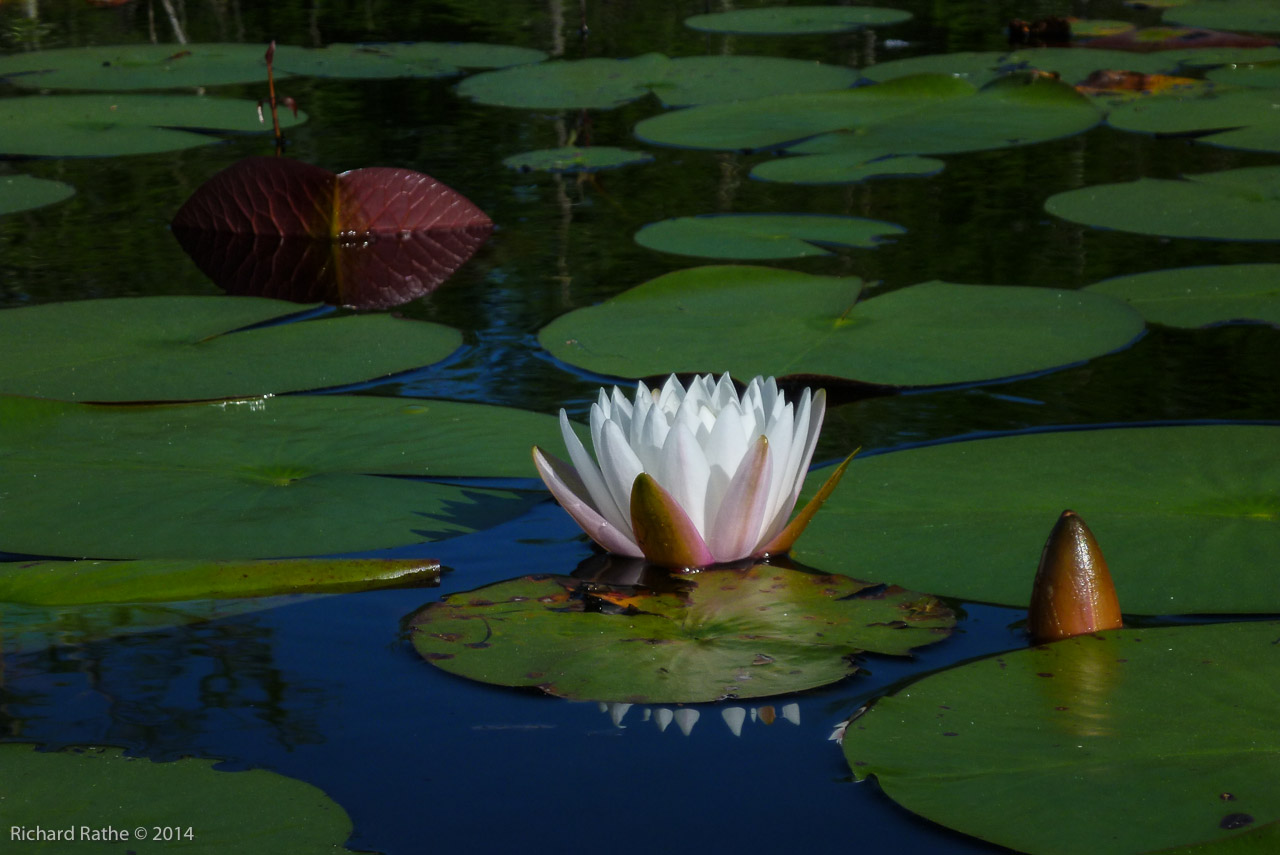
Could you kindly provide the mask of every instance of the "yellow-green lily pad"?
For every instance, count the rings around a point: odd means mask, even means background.
[[[585,582],[570,577],[529,576],[449,596],[414,613],[407,625],[416,650],[438,668],[473,679],[504,686],[535,686],[560,697],[636,703],[683,703],[787,694],[838,681],[860,670],[853,657],[865,651],[899,656],[947,637],[955,617],[934,598],[894,588],[884,589],[845,577],[818,575],[766,565],[740,569],[712,569],[682,578],[668,590],[649,590]]]

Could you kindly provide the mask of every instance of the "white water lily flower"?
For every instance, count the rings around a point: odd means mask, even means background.
[[[652,392],[641,382],[632,401],[615,386],[611,394],[602,389],[589,417],[595,460],[576,436],[563,409],[559,419],[572,464],[533,448],[534,464],[553,495],[596,543],[610,552],[668,566],[699,567],[787,551],[843,472],[842,466],[792,524],[788,524],[813,454],[825,411],[825,392],[805,389],[795,405],[786,401],[773,378],[754,378],[739,397],[728,373],[717,380],[711,375],[695,376],[686,389],[673,374],[660,390]]]

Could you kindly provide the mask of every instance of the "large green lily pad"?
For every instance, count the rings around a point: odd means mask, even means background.
[[[643,151],[606,146],[567,146],[551,149],[535,150],[507,157],[502,162],[507,167],[523,171],[541,171],[557,173],[574,173],[591,172],[653,161],[653,156]]]
[[[1280,783],[1273,771],[1280,741],[1273,724],[1280,699],[1280,623],[1250,622],[1202,626],[1110,631],[992,657],[935,674],[877,702],[848,728],[843,749],[857,779],[874,775],[884,792],[903,806],[931,820],[1020,852],[1053,855],[1153,853],[1180,846],[1238,843],[1208,852],[1274,852],[1274,834],[1245,836],[1280,819]]]
[[[1026,607],[1042,546],[1061,510],[1072,508],[1086,521],[1107,559],[1123,612],[1129,614],[1280,613],[1280,586],[1275,556],[1280,553],[1280,455],[1280,427],[1215,425],[1093,430],[1030,434],[950,443],[854,459],[840,487],[818,513],[792,552],[798,560],[825,571],[876,576],[896,584],[970,600]],[[813,472],[808,484],[822,484],[823,472]]]
[[[213,43],[183,45],[151,44],[79,47],[20,53],[0,57],[0,76],[19,86],[44,89],[109,90],[113,91],[186,88],[267,81],[266,45]],[[460,74],[463,68],[491,68],[541,61],[547,54],[533,49],[496,45],[420,42],[375,44],[332,44],[320,49],[278,46],[272,67],[278,80],[295,74],[358,78],[428,77]]]
[[[980,89],[962,79],[928,73],[844,91],[778,96],[697,108],[659,115],[638,123],[635,134],[650,143],[705,149],[754,149],[785,147],[794,154],[848,154],[865,161],[886,155],[934,154],[993,149],[1032,143],[1082,132],[1099,123],[1101,115],[1093,104],[1067,84],[1042,78],[1005,78]]]
[[[221,562],[184,560],[152,561],[22,561],[0,562],[0,602],[40,605],[74,605],[108,603],[172,602],[205,598],[261,597],[290,593],[321,593],[366,590],[397,586],[423,586],[439,584],[440,568],[437,561],[408,559],[286,559],[273,561]]]
[[[726,214],[674,218],[647,225],[635,234],[635,241],[643,247],[676,254],[712,258],[758,260],[832,255],[827,246],[874,248],[884,236],[905,233],[905,229],[893,223],[854,217],[792,214]]]
[[[878,177],[928,176],[938,174],[945,166],[944,162],[933,158],[910,156],[877,157],[869,161],[863,152],[852,152],[779,158],[762,162],[753,167],[750,174],[753,178],[769,181],[805,184],[855,183]]]
[[[1280,10],[1272,0],[1200,0],[1183,4],[1164,13],[1164,20],[1186,26],[1238,31],[1251,31],[1280,34]]]
[[[0,215],[33,209],[57,203],[75,195],[75,188],[62,182],[26,175],[18,174],[0,176]]]
[[[1045,208],[1051,214],[1088,226],[1162,236],[1224,240],[1280,241],[1280,166],[1261,166],[1184,176],[1183,180],[1141,178],[1132,182],[1098,185],[1059,193],[1046,201]]]
[[[609,109],[653,93],[667,107],[735,101],[746,91],[759,95],[841,89],[852,85],[860,75],[852,69],[784,58],[744,56],[697,56],[672,59],[656,52],[628,59],[591,59],[554,61],[538,65],[487,72],[471,76],[458,85],[459,94],[485,104],[536,109]]]
[[[0,494],[22,498],[7,502],[0,518],[0,542],[6,550],[33,555],[105,558],[254,558],[319,555],[411,544],[477,530],[524,512],[534,497],[391,476],[446,478],[466,476],[521,477],[530,475],[529,449],[534,443],[550,447],[561,442],[558,421],[551,416],[486,405],[367,397],[314,396],[254,399],[208,404],[139,407],[84,405],[23,398],[0,398]]]
[[[685,25],[698,31],[741,34],[773,34],[784,35],[841,33],[872,26],[880,26],[903,22],[912,18],[910,12],[871,6],[787,6],[746,9],[697,15],[685,19]]]
[[[399,320],[385,315],[348,316],[255,326],[300,312],[298,304],[263,298],[155,296],[57,303],[0,311],[0,393],[85,401],[146,401],[227,398],[337,386],[378,378],[443,359],[462,343],[458,331],[428,322]]]
[[[126,756],[117,748],[88,747],[48,753],[24,744],[0,744],[0,801],[5,805],[6,839],[15,850],[25,853],[64,853],[78,850],[213,853],[341,852],[354,827],[343,809],[313,785],[264,770],[226,772],[214,770],[215,760],[189,758],[161,763]],[[70,835],[70,839],[38,840],[35,831]],[[21,836],[14,839],[11,828],[18,828]],[[100,836],[115,830],[116,836]]]
[[[1241,86],[1274,89],[1280,88],[1280,60],[1270,62],[1242,63],[1215,69],[1206,75],[1208,79],[1226,86]],[[1249,116],[1250,121],[1261,117]]]
[[[919,386],[974,382],[1018,375],[1082,361],[1125,346],[1143,331],[1143,322],[1137,312],[1118,301],[1096,294],[1027,287],[923,283],[860,301],[861,279],[820,276],[753,266],[705,266],[663,275],[602,303],[568,313],[544,328],[538,339],[557,358],[603,374],[636,377],[687,371],[731,371],[735,376],[817,374],[881,384]]]
[[[537,686],[551,694],[568,698],[641,703],[683,703],[787,694],[834,682],[858,671],[851,657],[863,651],[899,655],[947,636],[955,618],[933,598],[895,588],[883,589],[843,577],[818,575],[766,565],[744,569],[714,569],[684,578],[673,591],[658,592],[587,583],[569,577],[529,576],[449,596],[416,612],[409,621],[412,643],[427,660],[451,673],[502,686]]]
[[[1197,142],[1225,147],[1280,153],[1280,118],[1273,106],[1280,98],[1280,88],[1257,88],[1235,89],[1223,88],[1199,93],[1171,94],[1135,100],[1115,107],[1108,115],[1108,124],[1120,130],[1154,134],[1194,134]]]
[[[1280,264],[1239,264],[1162,270],[1114,278],[1088,286],[1087,290],[1124,300],[1141,312],[1148,321],[1171,326],[1192,328],[1235,321],[1260,322],[1280,326]]]
[[[198,131],[270,132],[272,124],[259,121],[256,103],[252,101],[192,95],[111,95],[30,96],[0,99],[0,153],[8,155],[54,157],[87,156],[91,157],[157,153],[219,143],[222,137]],[[278,116],[282,127],[292,127],[306,120],[306,113],[300,110],[296,117],[286,109]]]

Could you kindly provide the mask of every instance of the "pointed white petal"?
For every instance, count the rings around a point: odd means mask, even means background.
[[[746,718],[746,710],[742,707],[736,706],[724,708],[721,714],[725,722],[735,737],[741,737],[742,728]]]
[[[610,492],[598,467],[572,429],[565,410],[560,410],[560,426],[573,468],[585,489],[592,508],[634,545],[635,539],[631,528],[629,511],[619,507]],[[610,551],[616,551],[602,543]]]
[[[710,471],[704,452],[694,436],[685,425],[678,425],[668,433],[656,472],[657,480],[683,508],[705,540],[707,533],[705,501]]]
[[[542,479],[557,501],[592,539],[603,548],[612,553],[634,557],[642,557],[643,553],[631,537],[629,525],[625,534],[599,514],[586,495],[586,489],[568,464],[536,448],[533,453],[535,465]]]
[[[644,470],[640,460],[628,444],[620,428],[615,422],[607,421],[602,425],[600,442],[596,447],[603,479],[615,503],[621,508],[627,508],[628,518],[630,515],[631,495],[632,487],[636,477]]]
[[[761,435],[756,441],[729,483],[706,538],[708,546],[718,562],[731,562],[750,556],[761,541],[765,519],[764,515],[769,498],[767,492],[771,476],[771,456],[767,439]]]

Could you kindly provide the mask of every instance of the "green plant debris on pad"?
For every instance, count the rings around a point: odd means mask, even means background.
[[[757,164],[751,171],[751,177],[768,181],[809,184],[854,183],[877,177],[926,176],[935,175],[945,167],[944,162],[933,158],[910,156],[881,157],[870,160],[863,153],[855,152],[778,158]]]
[[[840,89],[853,85],[859,74],[852,69],[784,58],[743,56],[697,56],[672,59],[656,52],[628,59],[592,59],[555,61],[533,66],[487,72],[469,77],[458,86],[458,93],[484,104],[537,109],[609,109],[653,93],[667,107],[738,100],[746,92],[760,95]]]
[[[775,259],[831,255],[826,246],[874,248],[883,236],[906,233],[901,226],[886,222],[853,217],[793,214],[729,214],[676,218],[647,225],[635,234],[635,241],[644,247],[674,254],[712,258],[743,259]]]
[[[1088,286],[1087,290],[1124,300],[1141,312],[1148,321],[1170,326],[1191,328],[1230,322],[1261,322],[1280,327],[1280,264],[1238,264],[1162,270],[1113,278]]]
[[[461,344],[461,335],[453,329],[427,322],[401,320],[385,315],[347,316],[307,320],[244,329],[305,311],[308,307],[267,298],[157,296],[65,302],[7,310],[0,314],[0,393],[85,401],[147,401],[228,398],[338,386],[382,377],[444,359]]]
[[[568,146],[526,152],[505,158],[502,162],[507,167],[523,171],[541,171],[566,173],[591,172],[653,161],[652,155],[641,151],[605,146],[576,147]]]
[[[1272,107],[1280,98],[1280,89],[1249,88],[1241,90],[1211,90],[1203,93],[1173,94],[1137,100],[1114,108],[1108,115],[1108,124],[1120,130],[1156,134],[1194,134],[1197,142],[1231,148],[1280,153],[1280,112]]]
[[[5,804],[6,840],[11,840],[10,827],[72,834],[72,839],[12,842],[14,851],[37,853],[63,853],[79,850],[156,852],[169,849],[194,853],[341,852],[354,827],[344,810],[315,786],[265,770],[226,772],[214,770],[216,760],[191,758],[162,762],[126,757],[119,748],[85,747],[53,752],[37,752],[30,744],[0,744],[0,799]],[[178,836],[171,840],[139,843],[134,829],[143,831],[151,841],[153,831],[167,829]],[[131,837],[79,837],[108,829],[127,834]]]
[[[746,265],[698,267],[666,274],[597,305],[569,312],[543,329],[538,340],[558,359],[604,374],[632,377],[688,371],[727,370],[740,379],[761,375],[816,374],[880,384],[917,386],[978,382],[1044,370],[1088,359],[1124,347],[1143,331],[1142,316],[1122,302],[1096,294],[1027,287],[923,283],[860,301],[861,279],[820,276]],[[749,318],[741,314],[742,306],[752,306]]]
[[[62,182],[19,174],[0,176],[0,215],[34,209],[64,201],[75,194],[75,188]]]
[[[859,670],[850,657],[864,651],[900,655],[947,637],[955,617],[933,598],[895,588],[882,589],[844,577],[817,575],[766,565],[742,569],[711,569],[681,579],[674,591],[658,592],[583,582],[569,577],[531,576],[452,595],[415,613],[408,623],[414,646],[429,662],[452,673],[497,685],[539,687],[551,694],[568,698],[641,703],[683,703],[786,694],[835,682]]]
[[[868,6],[790,6],[747,9],[697,15],[685,19],[685,25],[695,30],[723,33],[797,35],[802,34],[824,34],[846,32],[870,26],[883,26],[908,20],[912,17],[910,13],[900,10]]]
[[[266,44],[199,43],[182,45],[149,44],[79,47],[20,53],[0,57],[0,76],[19,86],[33,88],[125,91],[191,88],[267,81]],[[490,68],[541,61],[547,54],[533,49],[497,45],[422,42],[371,44],[333,44],[316,49],[279,45],[274,58],[275,78],[288,78],[291,74],[359,78],[429,77],[459,74],[463,68]]]
[[[310,396],[148,407],[84,405],[23,398],[0,398],[0,494],[22,495],[0,515],[0,540],[9,551],[34,555],[104,558],[257,558],[330,554],[416,543],[483,529],[524,512],[537,497],[391,476],[450,477],[523,477],[530,474],[529,447],[535,443],[549,447],[561,442],[558,421],[552,416],[477,404],[366,397]]]
[[[1273,852],[1275,831],[1245,836],[1280,819],[1280,784],[1273,771],[1280,740],[1273,725],[1280,694],[1280,625],[1270,621],[1134,630],[1116,630],[1007,653],[936,673],[880,700],[848,727],[842,747],[857,779],[874,776],[884,793],[907,809],[950,828],[1032,855],[1120,855],[1174,851],[1240,853]]]
[[[1088,524],[1107,560],[1124,614],[1253,613],[1280,612],[1280,588],[1274,556],[1280,548],[1280,499],[1274,487],[1280,477],[1280,427],[1202,425],[1036,433],[943,444],[854,459],[842,483],[796,544],[794,558],[825,571],[860,575],[871,565],[885,581],[960,599],[1026,607],[1044,539],[1063,508],[1074,509]],[[822,469],[809,476],[809,485],[823,483]]]
[[[1272,0],[1201,0],[1178,5],[1163,14],[1165,21],[1186,26],[1237,31],[1247,31],[1274,34],[1280,34],[1280,10]]]
[[[0,562],[0,602],[40,605],[72,605],[102,603],[168,602],[206,598],[260,597],[289,593],[322,593],[364,590],[405,585],[423,586],[439,584],[440,563],[428,560],[392,559],[284,559],[272,561],[219,562],[184,560],[150,561],[22,561]]]
[[[37,95],[0,99],[0,155],[59,157],[81,156],[96,157],[166,152],[219,143],[220,136],[195,131],[270,132],[272,124],[260,122],[255,101],[189,95],[162,95],[112,94],[108,95]],[[285,109],[278,117],[283,128],[293,127],[307,119],[303,110],[296,117]]]
[[[922,74],[844,91],[778,96],[696,108],[660,115],[641,121],[634,130],[638,138],[651,143],[701,149],[743,149],[786,148],[790,153],[819,154],[856,151],[867,161],[883,155],[936,154],[1011,147],[1071,135],[1096,126],[1102,113],[1084,96],[1062,82],[1040,78],[1012,77],[999,79],[981,90],[965,80],[938,74]]]
[[[1180,180],[1142,178],[1132,182],[1098,185],[1069,191],[1050,197],[1045,204],[1046,210],[1053,215],[1090,226],[1159,236],[1227,240],[1280,241],[1280,167],[1264,166],[1185,176]]]

